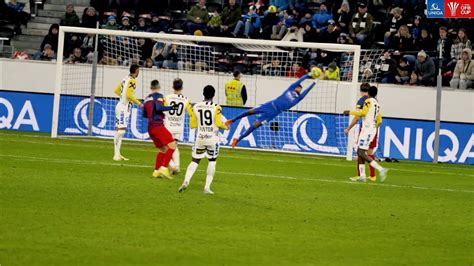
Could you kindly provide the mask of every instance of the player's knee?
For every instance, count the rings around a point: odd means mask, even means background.
[[[164,146],[157,148],[161,151],[159,152],[165,153],[168,149],[168,147],[167,146]]]
[[[193,158],[192,157],[192,161],[196,163],[197,164],[199,164],[201,159]]]
[[[176,141],[174,141],[168,144],[168,148],[172,149],[176,149],[177,145]]]

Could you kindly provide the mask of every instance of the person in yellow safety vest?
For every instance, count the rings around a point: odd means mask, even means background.
[[[245,85],[240,81],[241,77],[241,75],[240,71],[234,71],[233,73],[234,79],[229,81],[225,85],[226,105],[229,106],[243,107],[246,104],[247,100],[247,91]]]
[[[340,71],[336,63],[335,62],[331,62],[328,67],[328,68],[325,72],[324,79],[329,80],[335,80],[340,81]]]

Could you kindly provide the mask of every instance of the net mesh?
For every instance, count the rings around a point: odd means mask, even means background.
[[[343,131],[348,123],[348,118],[338,114],[345,107],[337,106],[339,96],[343,88],[348,88],[353,78],[353,53],[327,51],[317,48],[312,49],[292,48],[285,48],[263,45],[242,45],[236,40],[236,44],[207,43],[162,39],[158,34],[152,39],[99,35],[98,63],[96,67],[92,64],[63,64],[58,135],[84,135],[91,134],[95,136],[112,137],[115,131],[115,107],[119,99],[114,93],[114,89],[128,74],[129,65],[133,63],[144,65],[137,80],[135,95],[138,99],[144,99],[149,92],[149,85],[154,78],[160,81],[163,95],[172,94],[172,83],[175,78],[181,78],[184,82],[183,94],[195,102],[202,100],[202,88],[211,83],[216,89],[215,103],[226,106],[225,83],[233,79],[232,72],[238,70],[243,74],[241,80],[245,85],[247,92],[247,101],[244,108],[224,107],[223,113],[225,117],[230,118],[257,105],[268,101],[280,95],[303,71],[301,69],[317,66],[326,71],[333,60],[338,66],[340,74],[339,80],[317,80],[317,86],[296,106],[289,111],[284,112],[242,141],[243,146],[263,149],[312,152],[344,155],[347,151],[347,138]],[[358,71],[359,79],[365,82],[376,82],[380,67],[377,63],[382,51],[362,51],[360,67]],[[130,120],[125,138],[148,140],[146,129],[147,122],[141,116],[141,110],[135,106],[131,110]],[[249,117],[241,120],[229,131],[224,132],[221,139],[224,145],[228,145],[254,122],[257,117]],[[186,121],[183,142],[191,143],[194,139]],[[305,89],[313,80],[308,80],[302,84]],[[89,118],[92,118],[92,126],[89,131]]]

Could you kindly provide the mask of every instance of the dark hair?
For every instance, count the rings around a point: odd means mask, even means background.
[[[368,83],[362,83],[360,86],[360,91],[364,92],[368,92],[370,87],[370,84]]]
[[[442,26],[438,29],[441,30],[448,32],[446,31],[448,31],[447,27],[443,26]]]
[[[234,79],[235,78],[237,78],[241,73],[241,72],[237,70],[233,72]]]
[[[181,90],[183,87],[183,83],[182,79],[178,78],[177,78],[173,80],[173,89],[176,90]]]
[[[155,80],[151,81],[151,87],[159,87],[160,85],[158,80]]]
[[[130,67],[130,74],[132,74],[136,73],[136,72],[140,67],[140,66],[136,64],[132,64]]]
[[[215,89],[212,85],[208,85],[204,87],[203,91],[203,95],[205,98],[206,99],[212,99],[215,95]]]
[[[378,93],[378,88],[374,86],[371,86],[368,91],[369,96],[372,97],[376,97]]]

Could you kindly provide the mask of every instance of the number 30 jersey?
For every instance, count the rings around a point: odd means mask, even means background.
[[[173,135],[175,139],[181,140],[184,132],[185,114],[185,108],[187,113],[188,113],[190,117],[193,115],[192,108],[190,102],[188,98],[180,94],[171,94],[166,96],[165,97],[165,106],[177,105],[177,110],[172,110],[166,113],[165,120],[165,126]]]
[[[222,110],[221,106],[210,101],[206,101],[195,104],[193,108],[194,114],[190,120],[190,128],[197,128],[196,137],[196,145],[201,146],[210,146],[219,143],[219,129],[227,129],[227,126],[224,125],[222,121]]]

